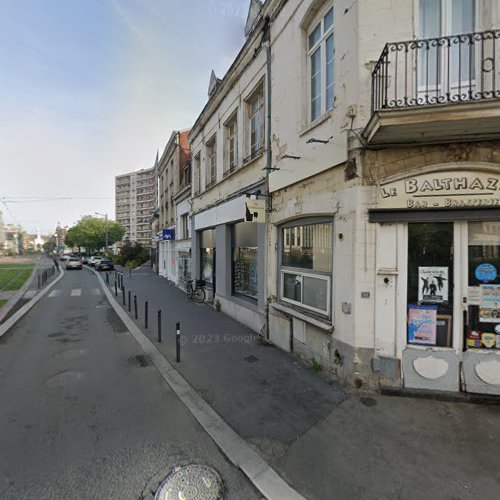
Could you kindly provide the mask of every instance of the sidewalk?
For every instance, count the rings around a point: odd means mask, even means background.
[[[293,487],[310,499],[393,498],[483,498],[496,498],[500,489],[500,474],[497,462],[500,445],[500,411],[498,407],[382,396],[358,397],[299,363],[287,353],[261,342],[258,336],[241,324],[204,304],[190,302],[184,293],[147,269],[141,269],[128,276],[128,270],[124,270],[125,290],[137,295],[139,318],[137,323],[171,363],[215,410],[238,434],[255,447],[264,459]],[[182,346],[180,363],[175,363],[175,324],[178,320],[181,324]],[[162,309],[163,343],[157,344],[157,309]],[[144,329],[144,300],[149,300],[149,330]],[[110,286],[115,281],[110,273]]]

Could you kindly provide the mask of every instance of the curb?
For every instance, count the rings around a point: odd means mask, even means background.
[[[219,448],[233,464],[242,471],[256,488],[269,500],[306,500],[295,490],[271,468],[263,458],[239,435],[226,422],[206,401],[201,398],[182,375],[174,368],[157,348],[131,319],[118,303],[100,275],[94,271],[109,302],[136,341],[151,360],[157,370],[181,401],[188,409],[201,426],[210,436]]]
[[[62,279],[64,275],[64,272],[61,267],[59,276],[52,281],[47,287],[43,289],[32,299],[3,323],[0,326],[0,338],[20,319],[47,293],[50,289]]]
[[[3,320],[22,297],[33,281],[36,273],[40,265],[40,257],[36,262],[36,263],[30,276],[21,287],[20,289],[16,291],[0,311],[0,324]]]
[[[500,398],[494,395],[457,392],[434,391],[421,389],[396,388],[388,386],[382,386],[378,389],[380,394],[386,396],[409,398],[422,399],[446,402],[459,403],[477,404],[493,406],[500,406]]]

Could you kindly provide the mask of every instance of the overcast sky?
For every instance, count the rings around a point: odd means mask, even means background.
[[[7,201],[9,210],[0,202],[4,222],[21,223],[30,233],[39,227],[43,234],[53,232],[57,222],[70,226],[83,215],[104,211],[114,218],[114,175],[153,166],[157,148],[161,152],[172,130],[187,128],[193,123],[207,100],[207,92],[211,68],[221,78],[245,41],[243,33],[249,0],[0,0],[0,200]],[[32,201],[38,197],[48,198],[42,201]],[[73,200],[54,200],[68,197]]]

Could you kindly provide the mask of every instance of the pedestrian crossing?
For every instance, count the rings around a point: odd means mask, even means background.
[[[78,297],[90,295],[93,296],[101,296],[101,291],[99,288],[95,288],[86,290],[84,290],[77,288],[79,289],[63,290],[59,289],[55,289],[50,292],[47,297],[50,298],[55,298],[59,297],[63,295],[68,295],[68,293],[70,297]]]

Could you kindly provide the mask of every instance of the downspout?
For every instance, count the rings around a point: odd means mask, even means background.
[[[269,191],[269,175],[272,170],[272,149],[271,140],[272,136],[271,131],[271,83],[272,79],[271,64],[271,25],[269,19],[266,19],[265,31],[263,37],[263,44],[266,50],[266,58],[267,94],[267,144],[265,185],[266,195],[266,216],[265,220],[266,226],[266,230],[269,230],[269,212],[268,207],[272,206]],[[267,283],[266,281],[265,290],[265,297],[266,301],[265,308],[266,339],[269,340],[270,335],[269,326],[269,300],[267,296]],[[268,253],[265,257],[266,267],[268,260]]]

